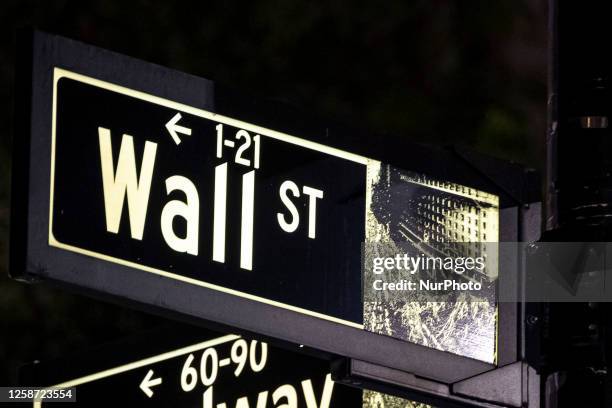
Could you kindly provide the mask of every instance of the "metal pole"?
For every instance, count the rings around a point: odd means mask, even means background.
[[[610,85],[612,71],[610,45],[612,26],[610,22],[610,5],[603,1],[583,1],[579,2],[550,0],[550,44],[547,152],[546,207],[543,241],[559,241],[582,242],[610,241],[612,234],[612,126],[609,122],[612,115],[612,101]],[[545,407],[558,408],[581,406],[598,407],[611,406],[609,387],[607,350],[610,342],[606,335],[610,328],[610,304],[582,303],[552,303],[544,306],[542,329],[542,357],[545,377]]]

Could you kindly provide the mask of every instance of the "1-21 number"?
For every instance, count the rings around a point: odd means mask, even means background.
[[[235,163],[249,167],[251,166],[251,162],[252,161],[242,156],[248,151],[252,144],[254,145],[253,160],[253,167],[258,170],[260,162],[260,135],[258,134],[253,137],[245,130],[241,129],[236,132],[235,140],[228,139],[224,139],[223,132],[223,124],[216,124],[217,142],[217,158],[222,158],[223,154],[223,147],[235,148],[238,143],[235,155]]]

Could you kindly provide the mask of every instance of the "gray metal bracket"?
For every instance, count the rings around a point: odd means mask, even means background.
[[[455,383],[449,384],[417,376],[417,375],[352,359],[342,359],[334,362],[332,366],[332,374],[334,381],[350,386],[377,391],[433,405],[437,407],[489,407],[536,408],[540,407],[540,383],[539,376],[534,369],[523,362],[518,362],[483,373]]]

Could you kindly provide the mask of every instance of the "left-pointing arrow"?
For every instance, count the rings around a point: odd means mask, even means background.
[[[153,390],[152,392],[151,387],[158,386],[163,382],[161,377],[153,379],[154,372],[150,369],[140,384],[139,387],[150,399],[153,395]]]
[[[177,134],[191,135],[191,129],[177,124],[182,117],[180,113],[177,113],[168,123],[167,121],[166,127],[168,131],[173,139],[176,145],[181,144],[181,140]]]

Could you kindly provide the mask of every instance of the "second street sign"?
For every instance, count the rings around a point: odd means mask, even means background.
[[[170,335],[152,332],[138,340],[96,348],[94,358],[89,353],[57,361],[29,365],[22,370],[22,382],[36,383],[41,387],[74,388],[75,402],[33,402],[32,407],[72,407],[76,408],[117,406],[160,407],[249,408],[281,407],[290,408],[355,408],[365,406],[365,397],[375,394],[332,382],[328,361],[271,346],[266,343],[231,334],[224,335],[202,332],[197,337],[194,332],[178,329]],[[155,345],[151,344],[150,338],[155,338]],[[153,348],[160,351],[149,352]]]
[[[329,361],[307,353],[297,346],[287,349],[258,340],[237,335],[216,333],[172,323],[104,345],[99,345],[53,360],[39,361],[23,366],[19,373],[19,386],[42,390],[60,388],[70,394],[70,400],[34,401],[27,406],[34,408],[84,408],[121,406],[150,408],[169,407],[196,408],[367,408],[424,406],[415,402],[365,388],[361,389],[333,381],[334,374]],[[466,406],[460,397],[454,397],[455,406]]]
[[[345,259],[360,259],[360,244],[364,239],[363,217],[367,159],[342,151],[62,69],[55,68],[54,72],[49,241],[50,245],[139,269],[162,276],[353,325],[361,324],[361,311],[349,306],[360,302],[360,275],[349,269]]]

